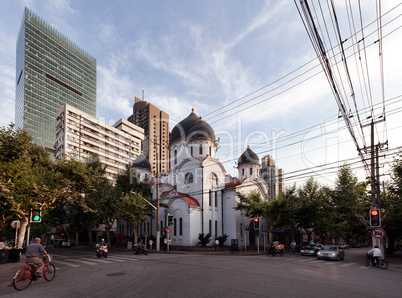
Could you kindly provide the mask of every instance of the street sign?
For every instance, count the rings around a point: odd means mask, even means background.
[[[169,226],[165,228],[165,230],[168,234],[169,233],[172,231],[172,227],[169,227]]]
[[[20,221],[18,220],[16,220],[11,223],[12,228],[19,228],[20,226]]]
[[[380,228],[375,228],[377,229],[373,229],[372,232],[372,236],[375,238],[380,239],[386,236],[386,234],[384,230]]]
[[[245,227],[245,231],[249,231],[250,230],[249,226],[245,226],[244,229]]]
[[[268,234],[267,231],[263,230],[262,233],[264,235]]]

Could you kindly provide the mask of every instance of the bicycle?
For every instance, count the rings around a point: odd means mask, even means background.
[[[37,266],[33,263],[29,263],[25,266],[22,266],[14,275],[12,285],[16,290],[21,291],[25,289],[34,281],[39,280],[35,275]],[[43,272],[43,276],[45,280],[49,282],[53,280],[55,276],[56,272],[56,268],[51,262],[50,256],[47,258],[43,258],[45,265]]]
[[[376,263],[373,264],[374,267],[378,267],[384,270],[387,269],[388,265],[387,261],[384,259],[380,257],[379,257]],[[366,267],[370,265],[371,259],[370,255],[368,254],[366,254],[365,265]]]
[[[266,256],[268,257],[270,255],[274,256],[278,253],[281,257],[284,256],[284,250],[283,248],[275,247],[269,247],[269,245],[267,245],[266,248]]]

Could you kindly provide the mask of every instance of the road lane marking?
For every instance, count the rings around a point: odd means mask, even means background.
[[[71,263],[58,260],[54,262],[57,264],[59,264],[66,265],[72,267],[79,267],[82,265],[73,264]]]
[[[340,266],[348,267],[346,266],[351,266],[357,263],[347,263]]]
[[[98,265],[96,263],[92,262],[79,259],[74,259],[75,262],[78,262],[89,265]]]
[[[100,259],[97,259],[96,262],[105,263],[112,263],[112,262]]]
[[[301,262],[311,261],[312,260],[306,259],[300,259],[296,261]]]

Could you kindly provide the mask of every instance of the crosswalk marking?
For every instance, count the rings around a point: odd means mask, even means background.
[[[82,265],[79,265],[71,263],[58,260],[56,260],[55,263],[58,264],[66,265],[72,267],[79,267]]]
[[[312,260],[306,259],[300,259],[296,261],[301,262],[311,261]]]
[[[74,259],[75,262],[79,262],[84,264],[93,265],[98,265],[96,263],[92,262],[79,259]]]
[[[346,263],[344,264],[340,265],[346,267],[348,266],[351,266],[357,263]]]
[[[112,263],[112,262],[105,260],[101,259],[97,259],[96,262],[97,263]]]

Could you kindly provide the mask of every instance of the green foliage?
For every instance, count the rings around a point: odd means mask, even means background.
[[[203,247],[204,247],[210,242],[211,238],[211,234],[209,233],[206,234],[200,233],[198,237],[199,243]]]
[[[223,235],[216,238],[219,242],[219,246],[222,247],[224,246],[224,244],[228,238],[230,236],[226,234]]]

